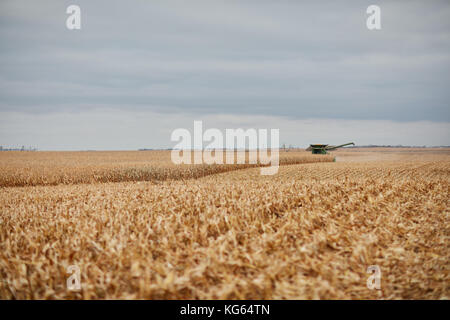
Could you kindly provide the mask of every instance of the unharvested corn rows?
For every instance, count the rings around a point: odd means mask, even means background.
[[[177,165],[171,162],[170,151],[157,151],[147,152],[129,151],[127,152],[0,152],[0,187],[47,185],[116,182],[139,181],[154,181],[177,180],[197,178],[213,174],[254,167],[261,167],[260,163],[252,164],[248,163],[248,153],[246,164],[196,164],[189,165],[185,164]],[[280,152],[280,165],[321,162],[333,162],[333,156],[313,155],[306,152]]]

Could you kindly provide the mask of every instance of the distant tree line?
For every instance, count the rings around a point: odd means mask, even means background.
[[[6,147],[0,146],[0,151],[37,151],[37,148],[35,147],[27,147],[23,146],[19,147]]]

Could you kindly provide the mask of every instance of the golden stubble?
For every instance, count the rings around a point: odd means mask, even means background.
[[[7,299],[372,299],[448,299],[450,279],[448,262],[450,257],[449,191],[450,163],[448,156],[431,157],[409,162],[389,160],[385,161],[296,164],[282,167],[276,176],[260,176],[258,167],[216,174],[197,179],[157,181],[141,181],[44,186],[4,187],[0,189],[0,298]],[[68,266],[74,264],[80,267],[82,289],[78,292],[67,291]],[[366,285],[369,265],[378,265],[381,270],[381,290],[369,290]],[[74,174],[68,166],[67,175]]]

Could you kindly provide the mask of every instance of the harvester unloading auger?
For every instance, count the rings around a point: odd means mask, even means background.
[[[348,143],[336,146],[326,145],[328,144],[312,144],[305,150],[308,151],[312,151],[312,154],[327,154],[328,151],[330,151],[338,149],[338,148],[350,145],[356,145],[352,142],[350,143]]]

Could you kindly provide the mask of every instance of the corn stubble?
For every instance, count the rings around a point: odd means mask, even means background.
[[[260,176],[258,167],[206,176],[200,179],[42,186],[6,187],[0,188],[0,299],[227,299],[411,299],[449,298],[449,235],[449,193],[450,161],[448,155],[422,161],[406,162],[387,161],[296,164],[282,167],[276,176]],[[70,292],[66,288],[67,266],[77,264],[81,271],[81,292]],[[369,290],[366,285],[369,265],[378,265],[381,269],[381,290]]]

